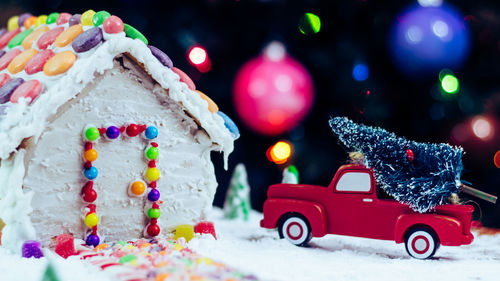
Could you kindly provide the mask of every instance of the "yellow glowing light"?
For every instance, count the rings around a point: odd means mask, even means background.
[[[189,59],[193,64],[198,65],[205,63],[208,57],[207,53],[204,48],[198,47],[193,47],[189,52],[189,56],[188,54]]]
[[[278,141],[278,142],[269,148],[268,153],[268,159],[273,162],[277,164],[282,164],[288,161],[292,154],[292,148],[291,144],[285,141]]]
[[[491,123],[486,118],[482,117],[477,117],[472,120],[471,127],[472,125],[472,130],[475,136],[481,139],[486,140],[492,137],[493,133],[493,127]]]

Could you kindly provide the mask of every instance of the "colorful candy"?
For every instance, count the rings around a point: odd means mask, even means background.
[[[144,42],[144,44],[148,45],[148,41],[144,35],[136,29],[133,27],[127,24],[124,24],[124,29],[126,36],[131,38],[140,40]]]
[[[160,217],[160,213],[161,215],[160,209],[154,208],[150,208],[148,211],[148,217],[151,218],[156,219]]]
[[[21,14],[18,18],[18,26],[23,26],[25,21],[29,18],[33,16],[31,13],[25,13]]]
[[[68,23],[70,19],[72,16],[71,14],[67,13],[60,13],[58,19],[57,17],[56,24],[59,25],[60,25]]]
[[[28,49],[18,55],[12,60],[8,66],[8,69],[10,73],[14,74],[19,72],[23,70],[24,69],[26,64],[37,52],[35,49]]]
[[[12,38],[21,32],[21,30],[19,29],[16,29],[9,31],[6,33],[1,37],[0,38],[0,49],[3,49],[9,42]]]
[[[22,248],[22,257],[27,258],[32,258],[30,257],[37,258],[37,259],[43,257],[43,254],[41,250],[41,246],[40,242],[33,240],[28,240],[23,243]]]
[[[176,227],[176,229],[174,239],[176,240],[180,238],[180,237],[184,237],[184,238],[188,243],[194,236],[194,228],[192,225],[184,224],[185,225],[180,225]]]
[[[84,187],[82,191],[82,199],[84,202],[91,203],[95,201],[97,197],[97,193],[94,189],[90,187],[91,188],[86,188]]]
[[[45,26],[45,25],[38,28],[28,35],[24,40],[21,45],[25,50],[31,48],[34,41],[36,40],[43,34],[49,30],[48,26]]]
[[[74,15],[70,17],[69,22],[69,26],[71,26],[76,25],[81,23],[81,14],[74,14]]]
[[[25,29],[28,29],[32,27],[35,25],[37,18],[37,17],[32,16],[25,20],[24,25]],[[35,27],[39,27],[37,26],[35,26]]]
[[[148,200],[152,202],[154,202],[158,200],[159,200],[160,196],[160,192],[156,189],[151,189],[148,194]]]
[[[160,227],[157,225],[156,220],[157,219],[152,219],[150,225],[149,223],[146,229],[147,235],[151,236],[152,237],[158,236],[160,232]]]
[[[4,50],[0,50],[0,59],[4,54],[5,56],[6,51]]]
[[[104,20],[103,24],[103,28],[106,33],[112,34],[119,33],[124,31],[124,25],[122,20],[118,17],[113,15]]]
[[[34,24],[35,28],[40,26],[46,23],[48,16],[46,15],[41,15],[39,16],[38,16],[35,20]]]
[[[93,48],[103,41],[103,37],[102,30],[98,27],[94,27],[82,33],[73,41],[72,46],[75,52],[79,53],[88,51],[89,50]]]
[[[172,67],[171,70],[179,76],[181,82],[185,83],[188,87],[190,89],[194,91],[195,89],[196,91],[196,87],[194,83],[190,77],[185,73],[181,70],[175,67]]]
[[[94,126],[90,126],[89,124],[84,130],[84,138],[89,141],[91,142],[95,141],[99,138],[100,134],[98,128]]]
[[[8,82],[0,88],[0,104],[7,103],[5,102],[9,101],[12,94],[17,87],[24,83],[24,79],[20,78],[14,78]]]
[[[118,127],[114,126],[111,126],[106,129],[106,136],[110,139],[115,139],[119,137],[120,133],[120,131]]]
[[[45,49],[56,41],[56,38],[64,31],[64,27],[56,27],[46,32],[38,39],[37,44],[38,48],[42,50]]]
[[[4,73],[3,73],[1,74],[0,75],[0,88],[11,80],[10,76],[8,74]]]
[[[134,196],[142,196],[144,193],[146,188],[146,184],[141,180],[136,180],[130,185],[129,190],[129,195]]]
[[[194,91],[197,92],[201,98],[205,100],[208,104],[208,108],[210,112],[214,113],[218,111],[219,109],[216,103],[203,93],[201,91],[197,90]]]
[[[41,93],[42,89],[42,84],[37,80],[31,80],[22,84],[15,89],[10,98],[11,103],[17,103],[20,98],[26,98],[31,100],[32,101]]]
[[[59,13],[55,12],[50,14],[49,14],[46,20],[46,24],[51,24],[56,22],[59,17]]]
[[[240,137],[240,133],[238,128],[234,122],[224,113],[220,111],[216,112],[223,118],[225,127],[226,127],[233,137],[234,139],[238,139]]]
[[[122,264],[128,263],[133,261],[138,259],[137,258],[136,256],[131,254],[128,254],[124,256],[119,259],[119,263]]]
[[[154,56],[158,59],[157,60],[165,66],[172,69],[173,65],[172,61],[169,57],[169,56],[162,51],[156,47],[151,45],[148,45],[148,47],[153,55]]]
[[[17,48],[15,49],[13,49],[7,52],[1,57],[0,58],[0,70],[6,69],[13,59],[21,53],[21,50]]]
[[[213,222],[207,221],[201,221],[194,226],[194,232],[200,234],[210,234],[216,239],[217,239]]]
[[[86,244],[89,246],[93,246],[95,247],[99,245],[100,241],[100,240],[99,236],[95,235],[96,234],[91,234],[87,236],[86,240]]]
[[[153,126],[148,126],[150,127],[147,127],[144,133],[146,138],[149,139],[155,139],[158,135],[158,130],[157,128]]]
[[[65,51],[55,55],[47,61],[43,68],[45,74],[49,76],[54,76],[65,72],[71,68],[76,60],[76,56],[70,51]]]
[[[0,37],[4,35],[6,32],[7,34],[7,29],[5,28],[0,28]]]
[[[151,168],[148,168],[145,173],[145,175],[146,179],[150,182],[158,180],[160,176],[160,174],[159,170],[155,167]]]
[[[99,11],[95,13],[92,19],[92,21],[93,25],[97,27],[98,26],[102,25],[105,20],[111,16],[111,15],[109,12],[105,11]]]
[[[150,160],[154,160],[158,158],[159,154],[159,149],[157,147],[151,146],[146,149],[145,154],[146,158]]]
[[[56,253],[65,259],[69,257],[69,256],[76,255],[76,253],[74,245],[74,237],[70,234],[62,234],[58,236],[57,235],[56,242],[55,253]]]
[[[9,19],[7,23],[7,27],[9,31],[12,31],[18,28],[19,26],[18,22],[19,18],[19,16],[14,16],[10,18]]]
[[[139,126],[135,124],[131,124],[127,126],[126,131],[126,132],[129,137],[133,137],[137,136],[140,132],[140,126]]]
[[[37,73],[43,70],[43,68],[45,64],[50,58],[54,56],[54,52],[51,50],[47,49],[41,51],[36,54],[26,63],[25,68],[25,72],[30,75]]]
[[[10,40],[8,44],[8,47],[11,48],[21,45],[21,44],[24,40],[33,30],[34,29],[28,29],[19,33]]]
[[[90,213],[85,216],[84,222],[87,227],[92,228],[97,225],[99,220],[97,215],[94,213]]]
[[[76,25],[70,26],[69,28],[65,30],[56,38],[55,43],[56,46],[61,48],[64,47],[70,43],[83,32],[83,30],[82,25],[78,24]]]
[[[89,149],[84,152],[84,156],[83,154],[85,160],[91,162],[95,161],[97,159],[98,155],[97,151],[94,149]]]
[[[96,13],[96,12],[92,10],[88,10],[82,14],[81,17],[81,23],[82,25],[86,25],[88,26],[93,25],[93,18]]]
[[[92,180],[96,178],[97,178],[98,174],[98,169],[92,166],[87,169],[84,169],[84,175],[87,179]]]

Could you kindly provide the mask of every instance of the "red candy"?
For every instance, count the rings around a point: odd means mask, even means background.
[[[61,33],[64,31],[64,27],[57,27],[45,33],[38,39],[37,44],[38,48],[42,50],[46,49],[49,46],[54,43],[54,42],[59,35]]]
[[[36,54],[26,63],[25,68],[25,72],[30,75],[33,74],[37,73],[43,70],[43,67],[48,60],[53,56],[54,56],[54,52],[51,50],[42,50]]]
[[[17,103],[20,98],[30,98],[32,102],[40,93],[42,89],[42,84],[37,80],[32,80],[25,82],[18,87],[16,89],[12,94],[9,100],[13,103]]]
[[[82,198],[85,202],[90,203],[94,202],[96,200],[97,196],[97,195],[96,191],[92,188],[86,188],[86,190],[84,186],[83,194],[82,192]]]
[[[69,18],[70,19],[72,15],[68,13],[60,13],[60,14],[57,20],[56,19],[56,24],[59,25],[65,24],[65,23],[69,22]]]
[[[180,77],[180,81],[184,83],[188,86],[188,88],[194,91],[195,89],[196,91],[196,87],[194,83],[190,77],[185,73],[181,70],[175,67],[173,67],[170,69]]]
[[[70,256],[75,255],[76,255],[76,252],[74,246],[74,239],[72,235],[70,234],[64,234],[57,236],[56,241],[56,243],[55,252],[62,257],[66,259]]]
[[[2,70],[6,68],[15,57],[21,53],[21,49],[17,48],[9,51],[4,55],[0,58],[0,70]]]
[[[8,74],[4,73],[3,73],[1,74],[0,75],[0,88],[11,80],[11,78]]]
[[[140,132],[140,126],[139,126],[135,124],[131,124],[126,128],[126,132],[128,136],[133,137],[137,136]]]
[[[195,225],[194,230],[195,233],[204,234],[210,234],[216,239],[217,239],[216,236],[214,225],[212,222],[206,221],[202,221]]]
[[[105,32],[110,34],[119,33],[124,31],[124,25],[122,20],[118,17],[113,15],[104,20],[103,25],[104,30]]]
[[[21,32],[20,28],[13,30],[6,33],[0,37],[0,49],[3,49],[13,37],[17,35],[17,34]]]
[[[147,230],[147,234],[150,236],[155,237],[153,236],[158,236],[160,232],[160,228],[156,223],[152,223],[148,225]],[[154,219],[150,220],[153,221],[153,220]]]

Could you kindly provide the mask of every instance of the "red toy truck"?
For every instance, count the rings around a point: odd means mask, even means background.
[[[267,199],[264,204],[263,213],[264,217],[260,223],[261,227],[268,228],[278,228],[280,238],[284,238],[296,245],[305,245],[313,237],[322,237],[327,234],[335,234],[395,241],[397,243],[405,243],[406,250],[410,256],[419,259],[427,259],[433,256],[440,245],[447,246],[457,246],[470,244],[473,240],[470,229],[473,207],[469,205],[442,205],[427,213],[419,213],[412,210],[409,206],[396,201],[383,194],[377,187],[373,171],[362,165],[343,165],[337,172],[328,187],[300,184],[276,184],[269,187]]]

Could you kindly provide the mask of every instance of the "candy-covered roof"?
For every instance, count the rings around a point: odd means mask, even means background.
[[[29,14],[24,14],[10,18],[6,28],[0,29],[0,144],[0,159],[7,158],[19,145],[24,138],[33,136],[38,137],[43,131],[50,116],[54,115],[59,107],[77,95],[88,83],[93,81],[95,73],[102,73],[106,70],[113,68],[113,59],[118,55],[126,53],[135,58],[148,74],[164,88],[169,90],[169,95],[174,101],[179,102],[221,148],[227,156],[233,149],[233,141],[239,134],[235,125],[224,113],[218,111],[217,105],[201,92],[196,90],[193,82],[185,73],[175,67],[169,57],[156,47],[148,45],[148,41],[143,34],[117,17],[105,11],[95,12],[90,10],[81,14],[55,13],[36,17]]]

